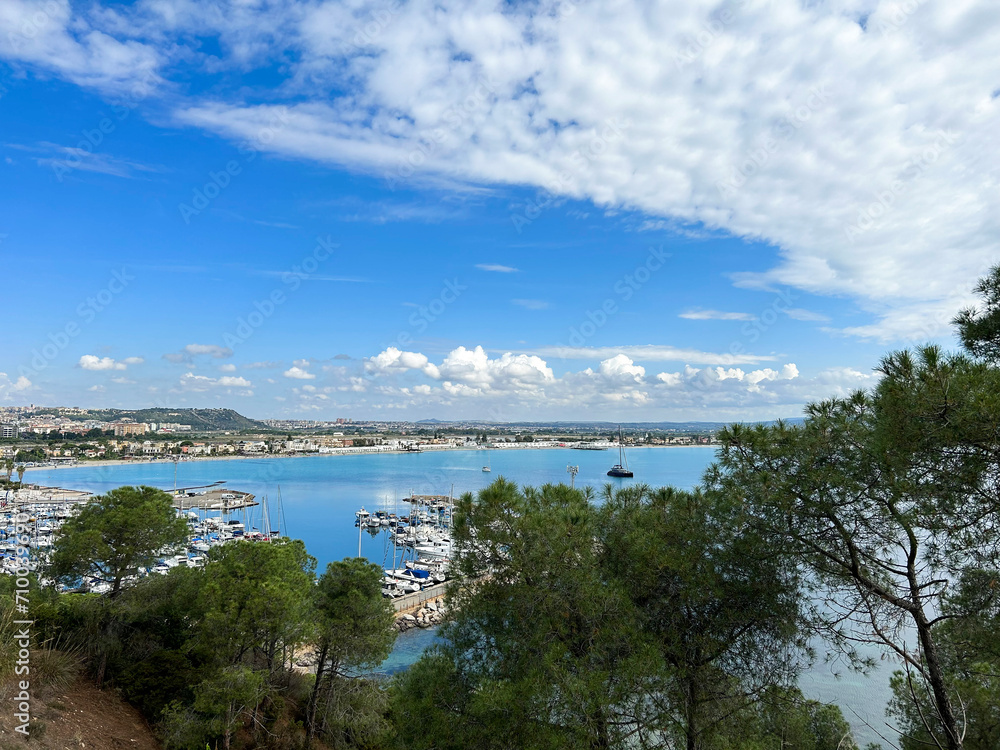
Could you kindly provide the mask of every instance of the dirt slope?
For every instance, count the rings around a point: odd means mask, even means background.
[[[7,700],[0,711],[0,750],[24,747],[58,750],[74,750],[81,747],[90,750],[119,750],[126,748],[137,750],[161,750],[161,746],[138,711],[121,700],[111,691],[98,690],[88,679],[80,678],[70,688],[47,699],[32,701],[32,724],[30,741],[26,742],[23,735],[14,731],[17,725],[10,707],[13,701]]]

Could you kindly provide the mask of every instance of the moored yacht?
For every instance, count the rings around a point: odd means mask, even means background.
[[[632,471],[628,468],[627,459],[624,452],[621,427],[619,424],[619,446],[620,458],[619,463],[612,467],[607,473],[608,476],[622,478],[630,478],[634,476]]]

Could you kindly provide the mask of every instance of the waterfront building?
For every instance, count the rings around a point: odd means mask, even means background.
[[[146,423],[115,422],[113,426],[115,436],[125,436],[146,434],[148,428]]]

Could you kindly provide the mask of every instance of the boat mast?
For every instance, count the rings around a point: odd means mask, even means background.
[[[267,541],[270,541],[270,531],[267,494],[265,494],[263,500],[263,521],[265,537]]]
[[[277,486],[278,498],[278,521],[277,528],[280,537],[282,523],[283,519],[285,521],[286,529],[286,537],[287,535],[287,520],[288,519],[284,518],[283,505],[280,488],[280,485]]]

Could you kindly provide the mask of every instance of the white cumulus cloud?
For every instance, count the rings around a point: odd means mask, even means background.
[[[181,386],[187,390],[196,391],[205,391],[216,387],[237,388],[248,388],[252,386],[252,382],[242,377],[224,376],[217,378],[213,378],[201,375],[197,375],[191,372],[188,372],[182,376],[180,382]],[[252,395],[252,391],[242,391],[238,395]]]
[[[639,365],[635,365],[631,359],[622,353],[613,357],[605,360],[600,363],[599,372],[606,377],[611,378],[621,378],[635,382],[641,382],[645,375],[645,368]]]
[[[0,399],[7,400],[11,400],[12,394],[20,394],[33,388],[33,384],[26,376],[20,375],[13,382],[5,372],[0,372]]]
[[[127,369],[127,365],[124,361],[120,362],[108,357],[99,357],[95,355],[82,355],[77,363],[80,368],[93,371],[114,370],[123,370]]]
[[[294,366],[283,372],[284,377],[293,379],[306,380],[311,380],[316,378],[316,375],[298,366]]]

